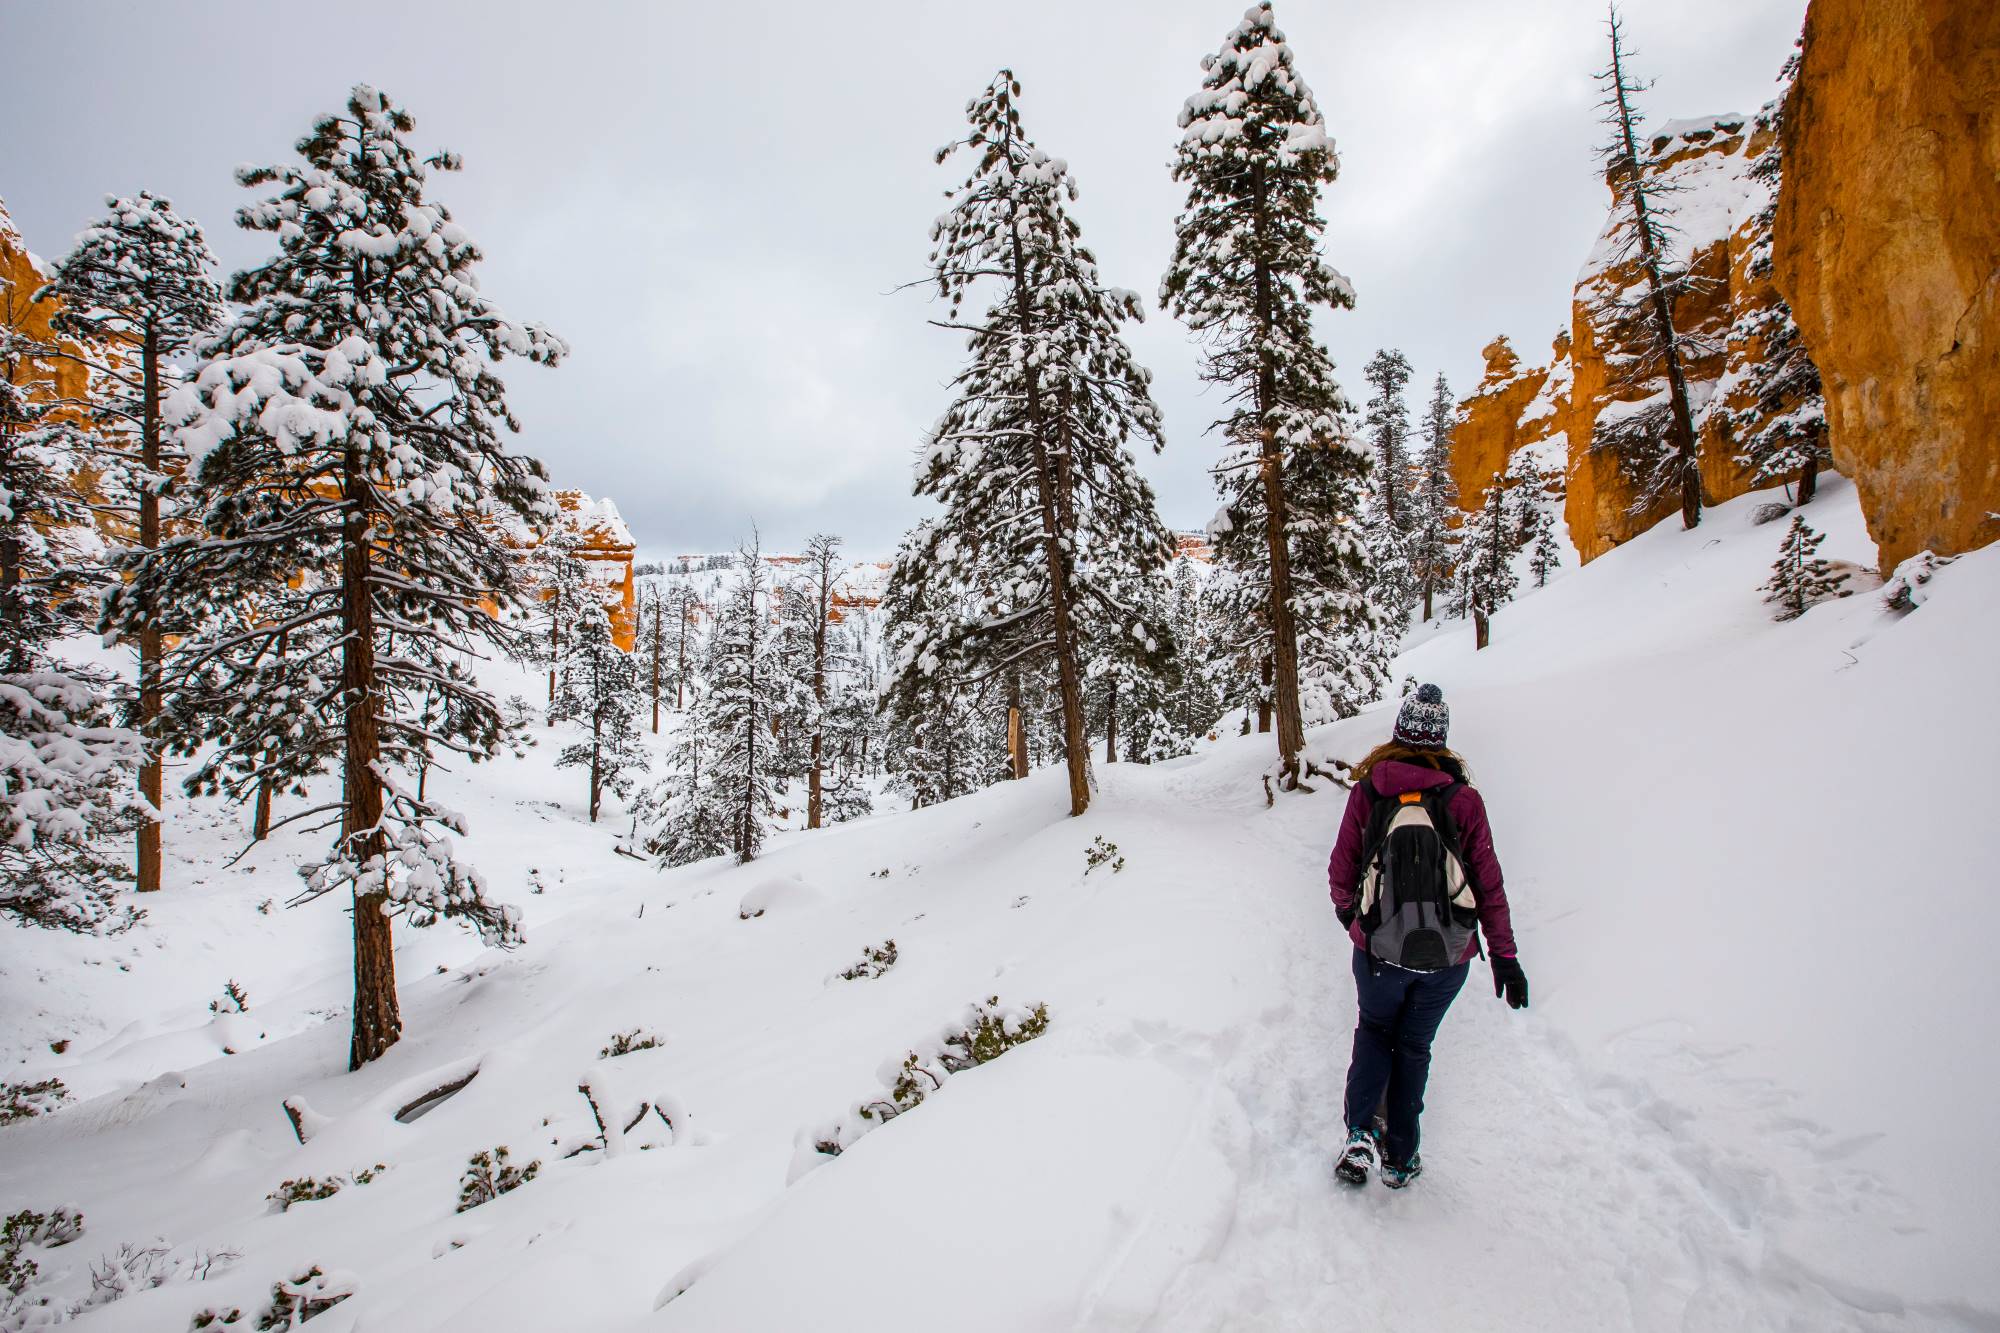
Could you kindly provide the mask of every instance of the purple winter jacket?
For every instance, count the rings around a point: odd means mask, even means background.
[[[1447,785],[1453,778],[1432,768],[1387,759],[1374,767],[1366,784],[1357,784],[1350,792],[1327,871],[1332,902],[1344,914],[1356,905],[1361,868],[1360,856],[1373,799]],[[1463,786],[1451,799],[1449,811],[1458,828],[1463,859],[1473,892],[1480,926],[1490,953],[1503,958],[1517,955],[1501,869],[1495,854],[1483,799],[1471,786]],[[1366,951],[1367,941],[1357,921],[1348,928],[1355,946]],[[1478,945],[1475,939],[1460,962],[1473,958]]]

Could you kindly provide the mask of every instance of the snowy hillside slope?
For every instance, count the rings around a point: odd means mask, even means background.
[[[617,827],[583,823],[578,774],[551,770],[555,745],[444,782],[471,822],[467,850],[528,917],[523,950],[483,954],[466,935],[399,930],[406,1039],[360,1074],[345,1074],[345,918],[328,904],[262,916],[305,843],[281,840],[224,872],[227,828],[210,829],[197,885],[161,896],[141,930],[106,944],[10,933],[0,963],[10,1078],[63,1077],[80,1098],[45,1119],[0,1128],[0,1210],[79,1205],[83,1239],[37,1255],[51,1300],[80,1301],[98,1256],[160,1235],[175,1256],[234,1251],[205,1281],[175,1280],[84,1313],[83,1330],[181,1329],[199,1308],[261,1308],[273,1283],[317,1264],[357,1284],[314,1330],[858,1330],[905,1318],[952,1329],[1158,1328],[1949,1329],[2000,1324],[1990,1211],[2000,1152],[1981,1120],[2000,1084],[1988,1017],[2000,996],[1985,940],[1994,783],[1979,763],[2000,745],[1989,680],[1999,643],[2000,547],[1941,570],[1925,606],[1899,621],[1864,594],[1776,625],[1755,592],[1785,528],[1750,522],[1762,494],[1713,509],[1692,534],[1667,524],[1503,610],[1476,658],[1467,628],[1412,648],[1397,671],[1439,681],[1493,817],[1535,1005],[1518,1015],[1493,1000],[1483,964],[1439,1036],[1421,1180],[1408,1192],[1341,1192],[1329,1179],[1353,1006],[1347,947],[1325,899],[1324,862],[1342,796],[1330,786],[1264,807],[1269,737],[1232,738],[1171,764],[1102,766],[1090,815],[1064,819],[1059,770],[930,809],[776,838],[759,862],[657,873],[610,851]],[[799,1136],[882,1090],[881,1069],[982,998],[1048,1006],[1051,1027],[790,1183]],[[461,1215],[452,1211],[468,1156],[501,1143],[542,1167],[532,1183]],[[618,1152],[561,1153],[595,1131],[581,1080],[622,1113],[665,1102],[676,1124],[642,1118]],[[1851,486],[1833,478],[1810,510],[1832,557],[1868,555]],[[280,1214],[264,1198],[283,1181],[381,1164],[386,1172]],[[1386,708],[1312,733],[1316,752],[1354,758],[1387,731]],[[231,974],[251,993],[251,1012],[217,1019],[205,1006]],[[406,1125],[396,1110],[477,1067],[465,1089]],[[876,980],[835,975],[893,937],[898,961]],[[651,1031],[659,1047],[600,1060],[612,1035]],[[297,1144],[280,1105],[289,1096],[312,1108],[310,1142]],[[1126,865],[1086,869],[1093,838],[1116,843]]]

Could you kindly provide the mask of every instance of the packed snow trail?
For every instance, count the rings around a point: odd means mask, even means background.
[[[79,1315],[84,1333],[183,1328],[198,1309],[260,1309],[274,1284],[314,1265],[353,1276],[356,1295],[312,1321],[318,1331],[870,1330],[908,1318],[960,1331],[1289,1329],[2000,1330],[1990,1200],[2000,1192],[2000,1145],[1986,1121],[2000,1086],[2000,1051],[1979,1026],[2000,1002],[1986,931],[1958,930],[1912,950],[1880,947],[1885,885],[1922,884],[1926,909],[1969,923],[1989,914],[1991,781],[1931,781],[1926,755],[2000,753],[2000,715],[1984,700],[1999,647],[2000,547],[1941,570],[1924,607],[1898,620],[1863,595],[1775,626],[1753,592],[1783,532],[1750,521],[1757,497],[1712,511],[1694,534],[1661,528],[1497,615],[1494,647],[1474,658],[1462,630],[1411,648],[1401,670],[1440,682],[1492,819],[1535,1006],[1508,1011],[1479,962],[1435,1043],[1421,1179],[1402,1193],[1332,1181],[1354,1008],[1348,945],[1327,902],[1323,868],[1344,795],[1331,784],[1264,804],[1271,738],[1231,736],[1161,766],[1102,765],[1092,811],[1067,820],[1059,769],[928,809],[776,838],[758,862],[658,873],[612,853],[612,831],[586,823],[578,775],[550,767],[557,746],[439,779],[469,818],[468,855],[528,911],[528,946],[502,956],[446,930],[400,932],[405,1038],[377,1063],[346,1073],[347,922],[338,910],[268,911],[310,849],[288,829],[230,868],[239,815],[191,803],[148,923],[111,942],[13,935],[0,965],[11,1079],[63,1078],[74,1099],[46,1117],[0,1128],[0,1212],[79,1205],[84,1238],[36,1253],[39,1297],[80,1303],[105,1258],[162,1236],[176,1272]],[[1049,1006],[1050,1028],[788,1184],[799,1136],[881,1089],[881,1071],[983,997]],[[621,1152],[564,1153],[594,1130],[580,1080],[623,1111],[666,1097],[686,1112],[673,1132],[645,1123]],[[534,1182],[462,1214],[453,1211],[469,1155],[503,1144],[542,1167]],[[1387,708],[1310,733],[1314,753],[1354,759],[1387,733]],[[1813,507],[1838,556],[1865,550],[1850,487],[1833,482]],[[337,1195],[277,1211],[265,1198],[285,1180],[345,1176]],[[894,938],[899,960],[876,980],[837,979],[867,948]],[[476,1067],[474,1080],[413,1122],[395,1113]],[[657,1033],[658,1047],[600,1060],[614,1033]],[[248,1013],[208,1012],[227,978],[248,989]],[[1087,865],[1096,838],[1118,845],[1125,868]],[[311,1110],[303,1146],[283,1115],[287,1097]]]
[[[1342,1094],[1355,1008],[1346,935],[1312,894],[1271,897],[1269,939],[1282,947],[1280,990],[1291,999],[1223,1069],[1249,1128],[1231,1233],[1214,1262],[1190,1268],[1164,1294],[1153,1326],[1165,1329],[1494,1328],[1825,1329],[1871,1327],[1867,1314],[1800,1274],[1759,1271],[1764,1238],[1737,1185],[1706,1168],[1699,1143],[1676,1136],[1693,1115],[1586,1074],[1530,1009],[1516,1015],[1493,996],[1488,968],[1478,961],[1436,1044],[1425,1119],[1425,1175],[1400,1195],[1374,1184],[1357,1191],[1331,1183],[1331,1169],[1344,1137]],[[1318,821],[1285,820],[1291,877],[1306,877],[1324,861],[1327,840]],[[1544,974],[1542,994],[1561,993],[1561,979]]]

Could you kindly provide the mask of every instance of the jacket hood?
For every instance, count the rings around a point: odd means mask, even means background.
[[[1379,795],[1390,796],[1444,786],[1455,780],[1450,774],[1427,767],[1397,760],[1382,760],[1370,770],[1369,781]]]

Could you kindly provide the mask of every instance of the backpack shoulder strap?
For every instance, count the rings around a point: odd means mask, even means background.
[[[1365,867],[1373,860],[1386,833],[1387,824],[1394,814],[1395,804],[1375,790],[1371,779],[1356,783],[1368,804],[1368,812],[1364,824],[1361,852],[1358,864]]]
[[[1456,821],[1451,813],[1450,806],[1457,793],[1466,787],[1465,783],[1454,780],[1441,787],[1427,789],[1424,793],[1433,824],[1454,855],[1461,855],[1460,836]]]
[[[1437,797],[1434,808],[1433,822],[1451,855],[1457,860],[1468,884],[1472,886],[1475,895],[1483,894],[1474,866],[1465,856],[1460,828],[1450,809],[1451,802],[1459,791],[1467,789],[1470,784],[1454,781],[1443,787],[1433,789]]]

